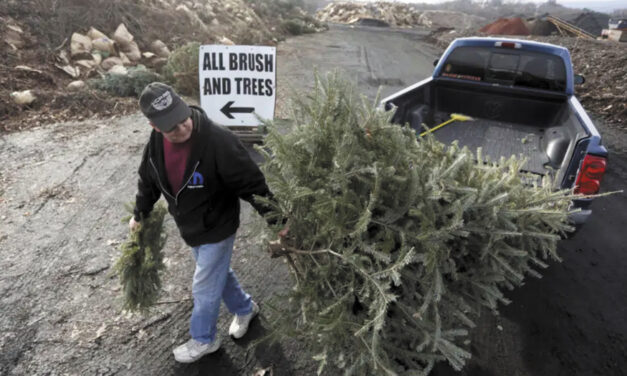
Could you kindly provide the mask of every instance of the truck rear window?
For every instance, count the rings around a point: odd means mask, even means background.
[[[564,91],[566,87],[566,76],[564,63],[561,58],[546,54],[516,50],[508,50],[500,48],[468,47],[457,47],[449,56],[442,69],[441,76],[445,77],[513,86],[518,86],[557,91]]]

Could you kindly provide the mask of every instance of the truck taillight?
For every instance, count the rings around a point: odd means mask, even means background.
[[[592,155],[586,155],[579,171],[575,186],[575,194],[579,194],[590,195],[598,193],[600,188],[600,183],[606,169],[607,160],[606,158]]]

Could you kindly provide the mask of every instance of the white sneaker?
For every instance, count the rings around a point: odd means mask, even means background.
[[[216,338],[213,342],[206,344],[198,341],[194,339],[191,339],[185,343],[175,348],[173,352],[176,361],[182,363],[191,363],[196,361],[206,355],[214,352],[218,350],[221,344],[219,338]]]
[[[258,305],[253,300],[252,304],[253,308],[252,312],[246,315],[235,315],[229,329],[229,335],[236,339],[242,338],[246,333],[248,329],[250,323],[253,318],[258,314],[260,309]]]

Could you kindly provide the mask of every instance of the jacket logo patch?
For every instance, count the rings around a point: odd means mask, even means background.
[[[194,172],[193,176],[192,177],[192,184],[195,185],[202,185],[204,184],[204,180],[203,175],[198,172]]]
[[[191,179],[190,183],[187,187],[190,189],[195,189],[204,188],[204,177],[198,172],[194,172]]]

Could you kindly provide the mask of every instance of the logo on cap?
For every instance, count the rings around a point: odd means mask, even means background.
[[[159,111],[163,110],[167,108],[172,104],[173,100],[171,93],[168,90],[161,95],[154,100],[153,100],[151,104],[154,109],[155,107],[155,110]]]

